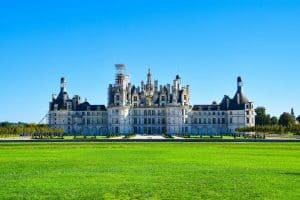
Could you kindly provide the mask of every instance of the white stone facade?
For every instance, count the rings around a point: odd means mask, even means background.
[[[151,71],[148,72],[146,82],[142,81],[140,86],[131,85],[129,78],[125,70],[125,65],[119,63],[116,67],[117,71],[115,84],[109,84],[108,93],[108,104],[106,108],[104,105],[91,105],[87,102],[80,103],[80,98],[77,94],[70,100],[66,91],[66,84],[64,78],[61,79],[61,90],[58,96],[54,95],[50,103],[50,107],[48,120],[50,126],[64,128],[65,132],[71,134],[80,134],[105,135],[111,133],[128,134],[132,133],[143,134],[162,134],[166,133],[171,134],[219,134],[234,133],[236,128],[255,125],[255,115],[253,103],[248,100],[243,94],[243,86],[240,76],[237,81],[237,91],[233,99],[225,96],[220,104],[215,103],[208,105],[190,105],[190,89],[189,85],[185,86],[181,85],[181,78],[177,75],[172,84],[162,85],[159,86],[157,80],[153,81]]]

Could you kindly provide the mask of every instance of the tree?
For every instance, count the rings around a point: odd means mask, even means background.
[[[267,115],[266,112],[266,108],[264,107],[257,107],[255,110],[256,114],[255,119],[256,124],[259,125],[267,125],[271,124],[271,119],[270,115]]]
[[[296,119],[300,124],[300,114]]]
[[[286,126],[290,126],[295,124],[295,120],[294,118],[290,113],[284,112],[280,117],[278,123],[279,125]]]
[[[272,116],[270,120],[271,124],[272,125],[277,125],[278,123],[278,118],[275,116],[273,116],[273,118]]]

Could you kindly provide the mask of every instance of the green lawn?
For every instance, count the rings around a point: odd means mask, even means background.
[[[300,199],[300,143],[52,143],[0,143],[0,199],[132,199],[248,199]]]

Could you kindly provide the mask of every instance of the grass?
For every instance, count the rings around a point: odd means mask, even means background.
[[[0,199],[132,199],[290,199],[300,199],[300,143],[51,143],[0,143]]]

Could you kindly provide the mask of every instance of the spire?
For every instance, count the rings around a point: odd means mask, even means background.
[[[147,84],[150,85],[152,84],[152,77],[151,70],[149,67],[147,77]]]

